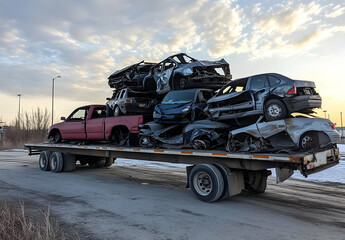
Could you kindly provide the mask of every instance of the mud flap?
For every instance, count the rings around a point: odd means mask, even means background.
[[[292,176],[294,172],[294,170],[286,168],[275,168],[276,172],[276,183],[277,183],[283,182]]]
[[[76,168],[76,156],[74,154],[62,153],[63,155],[63,172],[74,171]]]

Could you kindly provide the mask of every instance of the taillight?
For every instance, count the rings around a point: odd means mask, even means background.
[[[288,90],[286,94],[289,95],[296,94],[297,93],[296,84],[295,82],[293,85],[293,88],[289,89],[291,90]]]
[[[228,139],[231,139],[232,135],[232,133],[229,133],[228,135]]]
[[[331,127],[332,129],[336,129],[336,127],[334,123],[331,123]]]
[[[137,101],[133,98],[126,98],[125,102],[128,103],[134,103]]]

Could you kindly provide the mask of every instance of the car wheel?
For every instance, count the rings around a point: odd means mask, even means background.
[[[152,138],[147,136],[141,136],[139,140],[139,146],[145,148],[154,148],[154,144]]]
[[[113,130],[111,135],[110,142],[112,145],[121,146],[128,146],[129,138],[129,133],[128,129],[120,128],[118,128]]]
[[[61,142],[62,138],[61,137],[61,133],[58,131],[57,130],[54,134],[53,139],[54,143],[58,143]]]
[[[187,79],[186,79],[182,77],[182,78],[177,79],[175,82],[174,90],[182,90],[187,88],[188,84]]]
[[[287,117],[287,111],[285,105],[280,100],[274,99],[270,99],[272,100],[267,101],[264,106],[264,115],[267,121],[273,121],[277,120],[284,119]]]
[[[120,106],[116,106],[114,112],[114,116],[116,116],[117,117],[122,115],[122,113],[119,107]]]
[[[317,149],[319,144],[318,138],[316,133],[310,132],[306,132],[308,133],[305,133],[301,136],[299,146],[300,151],[305,151]]]

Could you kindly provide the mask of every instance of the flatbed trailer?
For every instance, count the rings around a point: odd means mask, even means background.
[[[187,169],[187,187],[190,187],[195,196],[201,200],[207,202],[211,202],[224,199],[239,194],[244,190],[251,191],[255,193],[261,193],[265,191],[267,184],[267,177],[271,173],[266,169],[276,168],[277,182],[282,182],[287,179],[293,174],[294,170],[298,170],[306,177],[310,174],[329,168],[337,164],[340,158],[339,149],[335,147],[314,152],[286,154],[268,153],[232,153],[221,151],[212,150],[172,149],[151,149],[131,147],[117,147],[113,145],[100,144],[94,145],[60,144],[46,143],[39,144],[25,144],[25,147],[29,149],[29,155],[33,155],[40,154],[39,161],[39,166],[42,171],[61,172],[72,171],[76,170],[76,161],[83,165],[87,164],[91,167],[107,167],[113,164],[116,158],[122,158],[176,163],[191,164]]]

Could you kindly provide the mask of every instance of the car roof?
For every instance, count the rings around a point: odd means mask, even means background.
[[[262,73],[260,74],[252,75],[245,77],[238,78],[231,81],[232,82],[237,81],[248,78],[262,75],[270,75],[278,77],[279,78],[288,79],[292,80],[290,78],[278,73]]]

